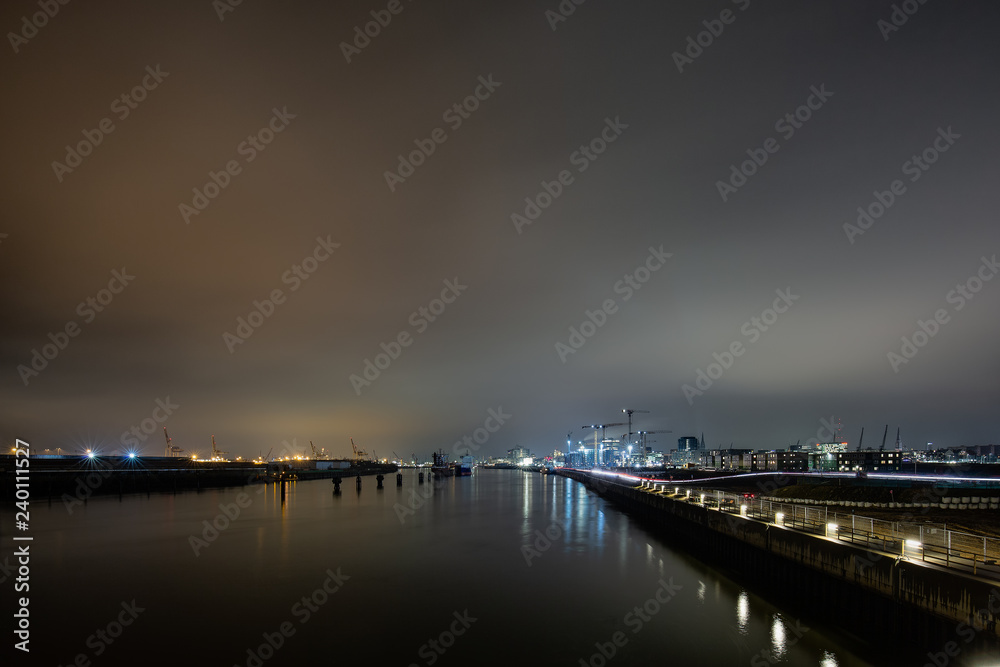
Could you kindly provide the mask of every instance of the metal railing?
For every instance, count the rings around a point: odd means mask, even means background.
[[[875,549],[902,557],[966,571],[993,579],[1000,579],[1000,539],[948,529],[944,524],[928,522],[893,521],[828,510],[825,505],[802,505],[745,496],[712,489],[697,489],[673,486],[668,482],[644,482],[640,488],[686,502],[755,520]]]

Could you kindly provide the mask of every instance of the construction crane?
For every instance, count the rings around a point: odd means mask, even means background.
[[[628,432],[626,444],[631,444],[632,426],[632,415],[638,413],[650,413],[646,410],[626,409],[622,409],[622,413],[627,413],[628,417]]]
[[[864,427],[862,427],[861,434],[859,439],[859,443],[856,451],[860,452],[862,447],[863,437],[864,431]]]
[[[626,423],[608,423],[604,424],[585,425],[580,428],[587,428],[594,429],[595,447],[595,465],[601,465],[600,454],[600,447],[597,438],[596,429],[601,429],[601,441],[602,443],[607,441],[606,434],[606,427],[623,425]]]
[[[176,454],[182,453],[184,450],[176,446],[172,445],[172,440],[168,435],[166,427],[163,427],[163,431],[165,436],[166,444],[166,456],[170,457]]]
[[[650,431],[638,431],[637,434],[639,437],[639,445],[644,453],[646,444],[646,435],[651,434],[668,433],[672,433],[672,430],[654,430]]]
[[[900,431],[900,427],[897,427],[897,433],[896,437],[895,448],[897,451],[901,451]]]
[[[884,451],[885,445],[888,429],[888,425],[886,425],[885,428],[881,445],[879,449],[880,452]]]
[[[354,454],[354,457],[357,462],[363,461],[367,455],[365,451],[358,448],[353,441],[353,438],[351,438],[351,442]]]

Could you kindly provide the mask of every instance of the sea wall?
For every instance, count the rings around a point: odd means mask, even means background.
[[[678,500],[651,491],[610,482],[602,477],[579,471],[559,471],[563,475],[586,484],[589,488],[645,520],[672,546],[730,574],[735,579],[792,608],[803,609],[874,642],[888,635],[898,638],[917,638],[928,647],[944,646],[950,640],[964,647],[971,645],[1000,649],[998,622],[1000,618],[1000,582],[948,570],[746,518]]]

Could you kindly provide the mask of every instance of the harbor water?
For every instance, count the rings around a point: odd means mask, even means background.
[[[765,591],[752,591],[684,554],[681,548],[570,479],[511,470],[477,469],[472,476],[419,484],[416,470],[402,470],[402,487],[391,474],[379,490],[373,477],[345,479],[339,496],[329,480],[288,483],[284,496],[275,484],[181,493],[91,498],[86,504],[33,500],[30,570],[31,664],[71,665],[202,664],[249,667],[351,663],[377,665],[604,665],[625,664],[857,666],[874,663],[872,647],[770,604]],[[13,558],[12,540],[3,540],[2,560],[9,565]],[[2,507],[2,526],[13,525],[13,506]]]

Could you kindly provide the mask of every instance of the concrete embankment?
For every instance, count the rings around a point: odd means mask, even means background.
[[[952,642],[958,653],[987,650],[1000,651],[1000,581],[968,575],[882,552],[861,548],[830,538],[800,532],[643,489],[620,484],[598,475],[579,471],[559,471],[649,522],[672,546],[729,573],[739,581],[788,608],[838,626],[874,644],[905,641],[933,654]],[[951,656],[952,664],[961,663],[960,657]]]

